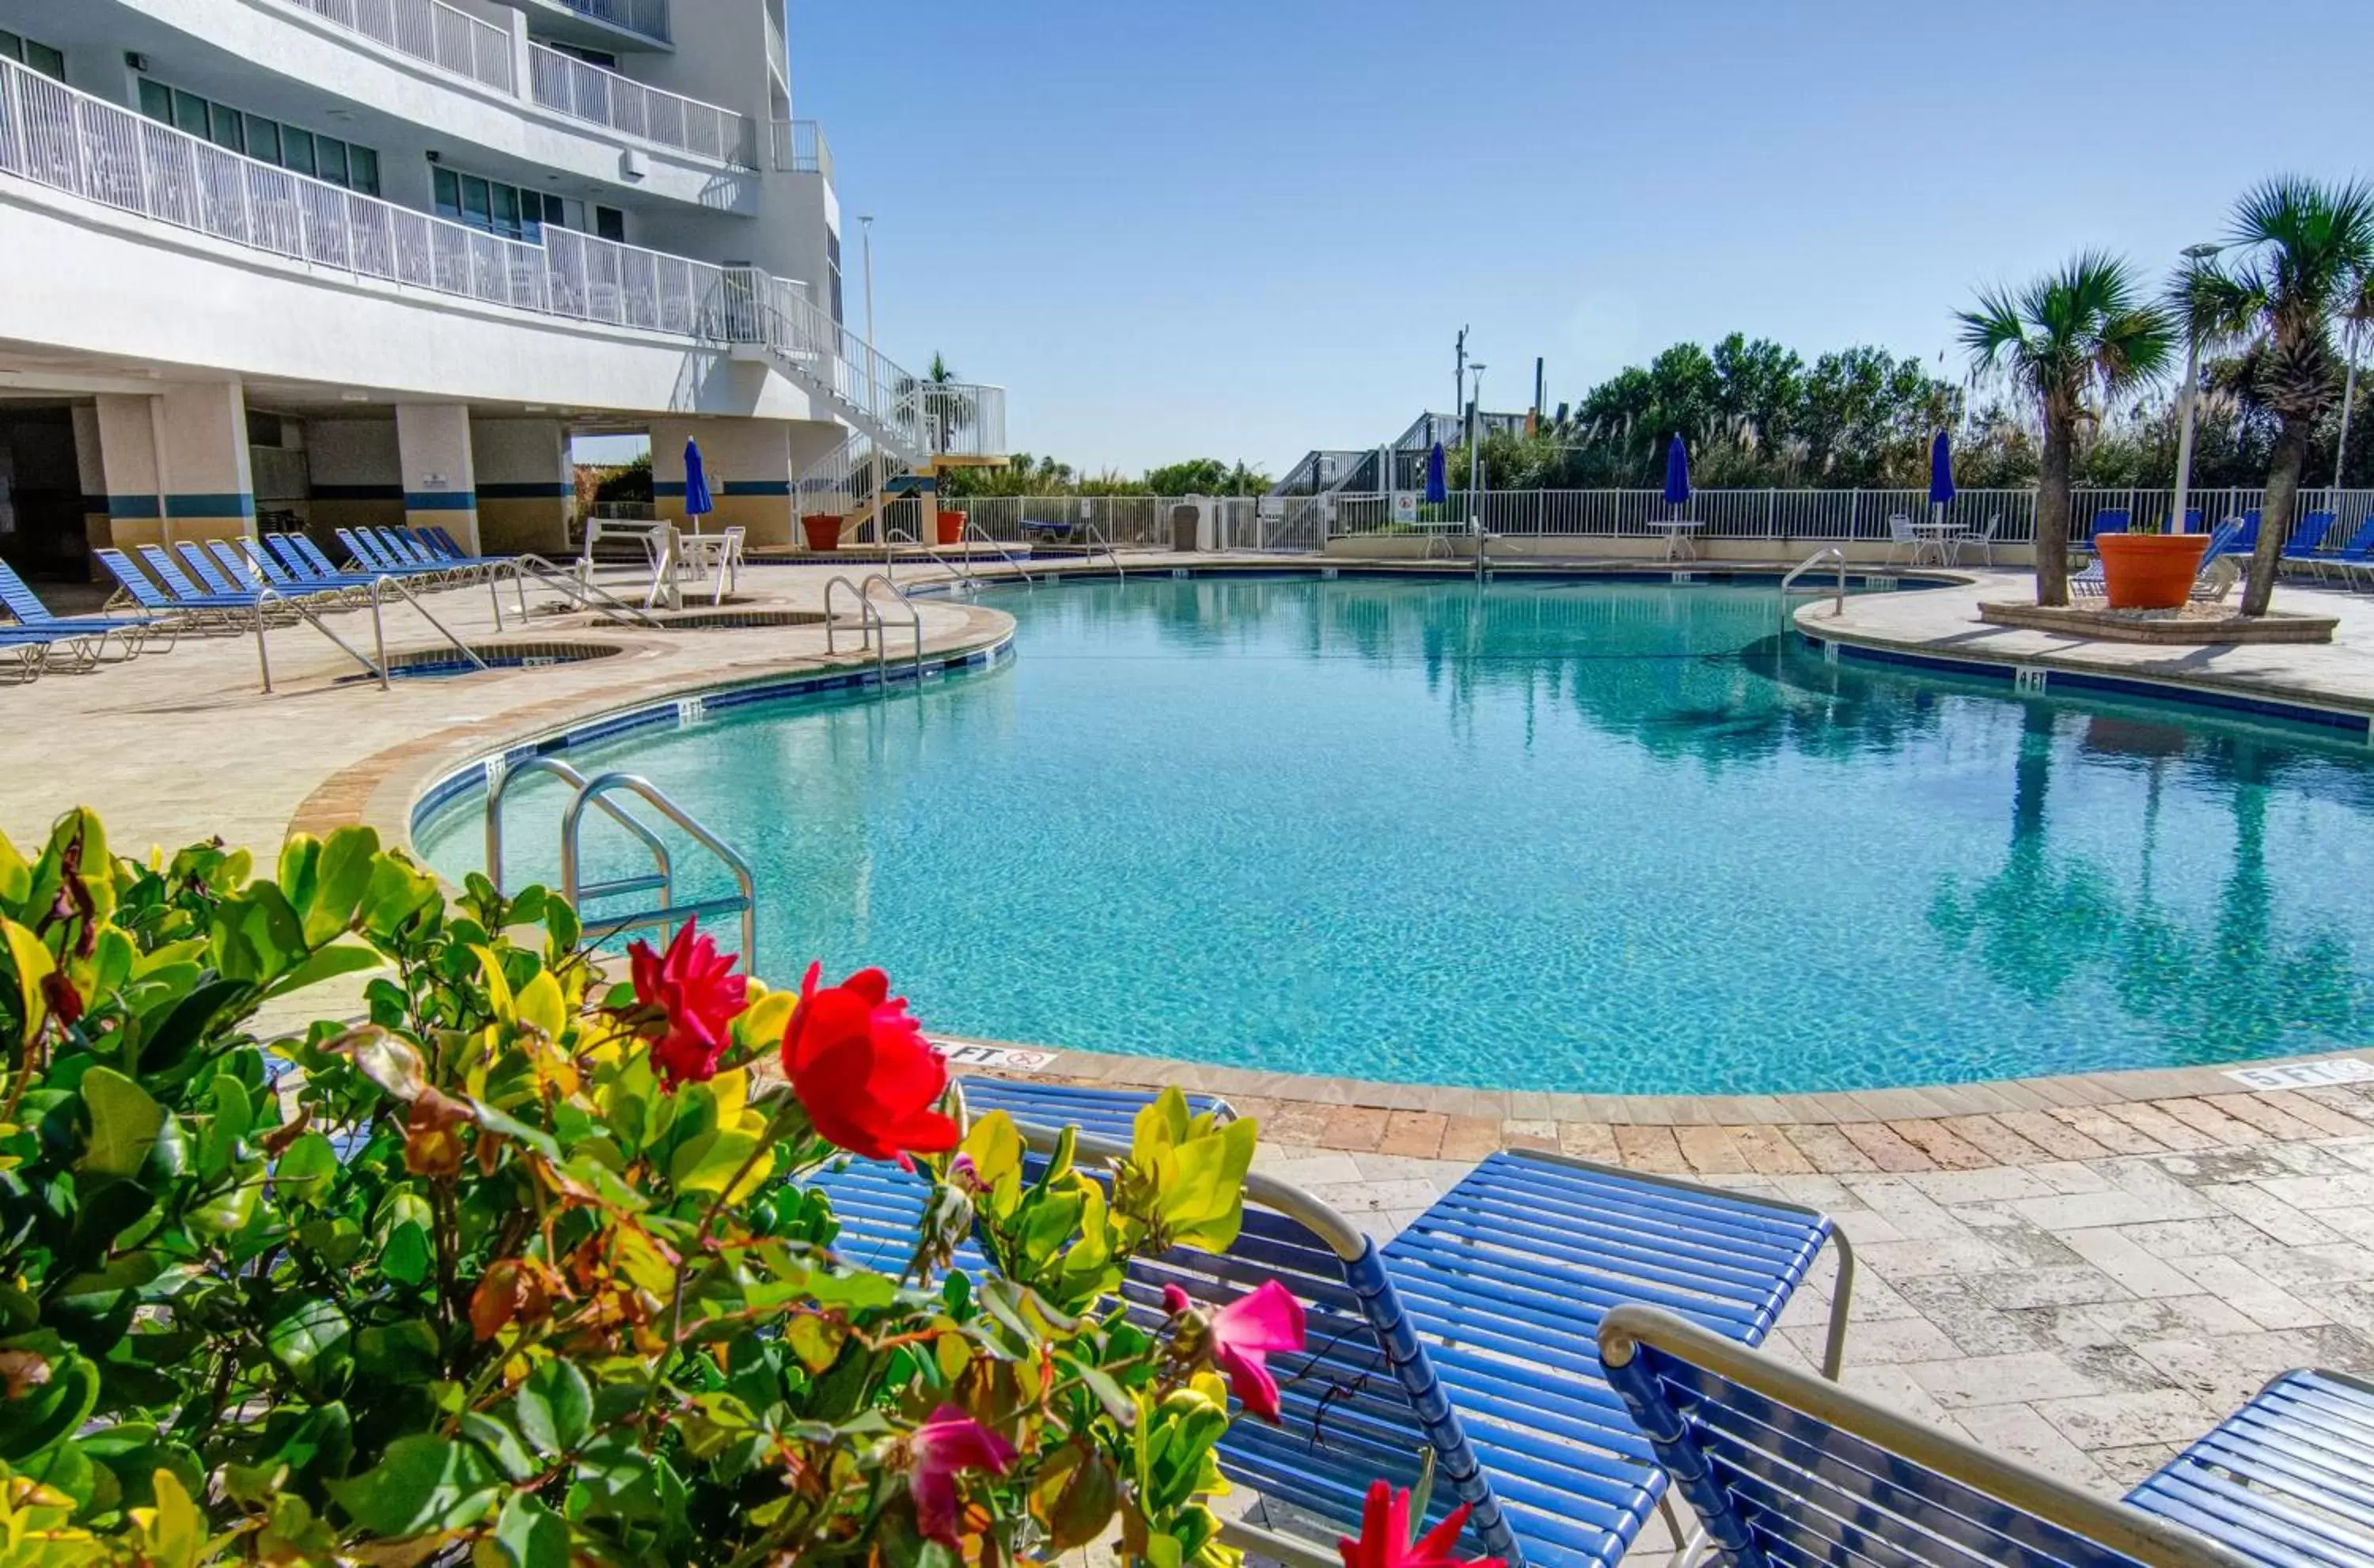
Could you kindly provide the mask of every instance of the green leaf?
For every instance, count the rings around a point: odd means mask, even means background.
[[[0,1460],[18,1465],[73,1434],[94,1410],[101,1388],[97,1365],[67,1351],[47,1358],[46,1381],[33,1385],[27,1392],[0,1404]]]
[[[487,1411],[471,1410],[464,1412],[459,1422],[461,1433],[482,1446],[491,1456],[504,1475],[513,1481],[524,1481],[535,1478],[542,1468],[511,1424]]]
[[[326,1201],[340,1169],[334,1146],[325,1135],[310,1131],[300,1136],[281,1155],[271,1170],[275,1197],[281,1202],[315,1207]]]
[[[699,1134],[678,1147],[670,1162],[669,1179],[680,1193],[718,1193],[741,1170],[758,1146],[760,1140],[749,1133],[737,1130],[724,1130]]]
[[[394,1227],[382,1253],[380,1264],[382,1271],[397,1283],[407,1286],[418,1286],[427,1279],[434,1261],[431,1245],[421,1226],[406,1220]]]
[[[164,1110],[139,1085],[110,1068],[96,1065],[83,1074],[80,1092],[92,1121],[90,1139],[78,1168],[97,1174],[128,1177],[137,1173],[147,1158],[164,1120]]]
[[[293,905],[300,910],[308,944],[319,946],[347,929],[370,883],[381,848],[376,831],[363,825],[337,828],[325,842],[317,844],[307,866],[311,874],[301,888],[288,878],[288,849],[284,849],[280,879]],[[294,850],[302,835],[290,839],[289,848]]]
[[[345,1382],[350,1359],[351,1323],[335,1305],[320,1297],[305,1298],[268,1328],[264,1340],[271,1354],[302,1387],[319,1394]]]
[[[205,1235],[231,1235],[244,1229],[254,1216],[264,1182],[264,1163],[259,1159],[236,1166],[227,1175],[220,1188],[188,1211],[187,1220],[193,1231]]]
[[[226,978],[254,983],[268,982],[294,967],[306,956],[308,949],[300,918],[277,885],[266,882],[253,883],[217,907],[209,932],[210,950],[215,966]]]
[[[570,1361],[555,1359],[541,1363],[524,1378],[516,1397],[518,1420],[522,1433],[540,1453],[554,1457],[574,1449],[583,1443],[592,1428],[594,1410],[592,1392],[583,1375]]]
[[[383,966],[387,960],[374,950],[359,944],[341,943],[320,948],[274,982],[264,992],[263,1000],[273,999],[342,975],[369,970]]]
[[[365,934],[382,946],[394,941],[403,930],[426,910],[441,907],[442,897],[434,880],[391,854],[383,854],[374,859],[358,910]]]
[[[396,1323],[365,1328],[355,1336],[356,1367],[364,1376],[407,1384],[427,1382],[439,1375],[437,1337],[429,1324],[419,1319],[407,1319]]]
[[[517,1568],[569,1568],[571,1558],[570,1527],[562,1518],[530,1496],[515,1495],[507,1501],[497,1521],[494,1539],[506,1562]]]
[[[382,1538],[404,1538],[435,1531],[468,1527],[483,1520],[498,1492],[498,1479],[490,1463],[476,1447],[430,1435],[414,1434],[395,1439],[379,1464],[363,1475],[330,1483],[330,1492],[359,1527]]]

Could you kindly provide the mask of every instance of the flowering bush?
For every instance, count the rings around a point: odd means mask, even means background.
[[[765,989],[693,930],[630,953],[628,984],[605,981],[566,903],[533,886],[508,899],[476,876],[457,899],[362,828],[289,841],[270,880],[217,844],[142,863],[111,855],[98,820],[74,812],[30,859],[0,839],[0,1532],[6,1560],[56,1564],[348,1562],[501,1565],[1026,1562],[1116,1534],[1133,1558],[1166,1566],[1227,1561],[1209,1509],[1230,1385],[1257,1414],[1275,1415],[1276,1387],[1263,1357],[1300,1345],[1300,1308],[1281,1293],[1132,1321],[1115,1293],[1130,1258],[1181,1243],[1222,1248],[1236,1236],[1254,1128],[1192,1117],[1174,1091],[1140,1117],[1128,1159],[1092,1177],[1064,1145],[1036,1165],[1002,1114],[960,1128],[942,1106],[947,1071],[877,970],[793,993]],[[906,1163],[931,1188],[903,1275],[858,1268],[838,1251],[830,1202],[803,1177],[850,1157]],[[369,970],[367,1023],[286,1023],[306,987]],[[968,1235],[991,1262],[970,1275],[947,1267]]]

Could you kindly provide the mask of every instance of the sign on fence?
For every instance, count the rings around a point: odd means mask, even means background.
[[[1395,523],[1414,524],[1417,520],[1417,509],[1418,504],[1416,493],[1409,491],[1396,491],[1393,497],[1392,516]]]

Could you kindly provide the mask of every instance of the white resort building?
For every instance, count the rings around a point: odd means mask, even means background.
[[[277,527],[435,522],[477,550],[558,553],[570,546],[572,434],[649,434],[659,516],[682,518],[685,441],[699,440],[720,527],[743,525],[753,548],[791,544],[800,513],[841,512],[862,530],[874,496],[925,485],[935,462],[994,458],[1005,441],[1002,390],[923,381],[864,342],[857,267],[844,283],[843,221],[823,128],[794,117],[782,0],[0,0],[0,554],[29,576],[83,578],[91,546],[203,539]]]

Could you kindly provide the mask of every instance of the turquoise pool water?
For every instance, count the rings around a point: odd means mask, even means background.
[[[1836,663],[1785,645],[1769,588],[1467,581],[1136,579],[999,595],[1018,621],[1017,657],[989,671],[881,696],[777,706],[572,752],[573,763],[644,772],[740,846],[760,871],[760,973],[792,984],[812,956],[832,972],[881,963],[931,1027],[954,1033],[1303,1072],[1573,1092],[1758,1093],[1932,1082],[2204,1061],[2363,1043],[2374,1035],[2374,749],[2298,727],[2209,720],[2167,706],[2016,698],[2002,685]],[[513,795],[511,875],[552,875],[558,790],[529,781]],[[424,848],[449,875],[478,865],[480,813],[468,801],[426,828]],[[625,843],[593,829],[588,855],[623,869]]]

